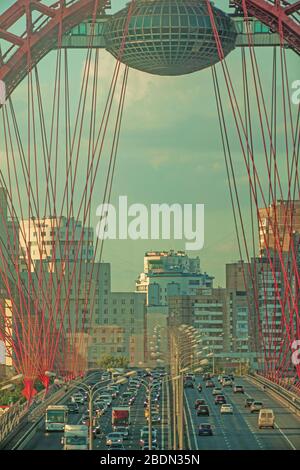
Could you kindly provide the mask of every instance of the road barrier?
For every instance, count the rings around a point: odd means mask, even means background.
[[[79,385],[78,378],[68,384],[68,388],[66,391],[64,385],[58,390],[46,399],[32,409],[31,407],[28,412],[26,418],[27,424],[33,421],[33,423],[10,448],[12,450],[20,450],[24,449],[36,433],[39,427],[43,420],[46,409],[50,404],[55,404],[67,399],[73,391],[74,386]],[[82,381],[83,382],[89,380],[95,374],[91,374]],[[11,441],[13,436],[11,436]],[[20,429],[17,431],[20,432]]]
[[[45,390],[43,390],[37,394],[30,405],[26,402],[21,403],[20,401],[11,406],[0,418],[0,449],[5,448],[8,443],[12,440],[14,436],[30,422],[34,421],[38,416],[42,414],[46,406],[54,400],[59,399],[62,393],[62,389],[58,389],[54,384],[49,390],[45,400]]]
[[[253,382],[262,386],[266,392],[273,393],[276,397],[281,399],[288,405],[290,409],[298,415],[300,415],[300,397],[292,392],[287,390],[283,387],[275,383],[268,379],[257,374],[248,374],[247,377],[248,379],[253,381]]]

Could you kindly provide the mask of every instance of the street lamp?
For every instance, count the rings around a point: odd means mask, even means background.
[[[4,385],[9,384],[20,381],[24,378],[23,374],[20,374],[13,376],[9,379],[1,383],[3,384],[0,385],[6,386]]]
[[[81,389],[86,392],[88,393],[89,403],[89,450],[93,450],[93,428],[92,424],[93,420],[93,401],[96,393],[106,388],[106,386],[105,386],[98,388],[103,382],[107,382],[107,380],[103,380],[96,383],[92,386],[88,385],[89,384],[81,383],[80,385],[76,385],[76,388]],[[119,384],[127,382],[127,380],[125,379],[119,379],[119,380],[115,382],[115,384]]]

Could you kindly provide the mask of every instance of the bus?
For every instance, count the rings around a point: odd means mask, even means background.
[[[68,407],[64,405],[51,405],[47,407],[45,417],[45,428],[46,432],[49,431],[64,431],[65,424],[67,424],[68,416]]]
[[[64,450],[87,450],[89,441],[89,431],[88,426],[82,425],[66,425],[64,429],[64,435],[61,442],[62,442]]]

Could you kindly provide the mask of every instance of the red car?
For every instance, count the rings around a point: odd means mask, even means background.
[[[215,386],[214,382],[210,380],[207,380],[205,386],[206,384],[206,388],[214,388]]]
[[[197,399],[195,402],[195,409],[199,409],[197,408],[201,405],[204,405],[205,404],[205,400],[203,399]]]
[[[226,399],[224,395],[217,395],[215,398],[215,404],[217,405],[222,404],[226,404],[226,402],[227,404]]]

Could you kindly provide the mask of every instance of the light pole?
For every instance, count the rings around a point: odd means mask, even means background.
[[[8,380],[5,381],[1,383],[1,386],[0,391],[9,391],[9,390],[13,391],[15,388],[15,384],[23,379],[23,374],[19,374],[17,375],[12,377]],[[11,404],[13,404],[13,400],[11,398],[8,403]]]
[[[179,449],[183,449],[184,406],[184,383],[183,374],[181,370],[187,357],[191,360],[187,361],[191,366],[196,353],[195,349],[197,349],[199,345],[199,338],[198,331],[193,326],[181,325],[178,327],[171,328],[171,336],[170,340],[171,352],[171,357],[173,362],[172,373],[179,375],[179,381],[174,382],[173,399],[175,413],[174,414],[173,428],[174,440],[174,448],[176,451],[177,445],[177,429],[178,431],[178,445]]]
[[[82,384],[76,386],[76,388],[81,389],[86,392],[88,393],[89,411],[89,450],[93,450],[93,425],[92,427],[93,421],[93,401],[96,394],[100,391],[106,388],[106,386],[105,386],[98,388],[103,382],[107,382],[107,380],[103,380],[105,381],[100,381],[96,383],[92,386],[88,385],[89,384],[81,383]],[[122,384],[126,382],[127,380],[121,378],[114,383],[117,384]]]
[[[23,374],[18,374],[3,382],[1,382],[1,388],[0,390],[2,390],[9,385],[13,385],[13,384],[18,382],[22,380],[23,378]]]

